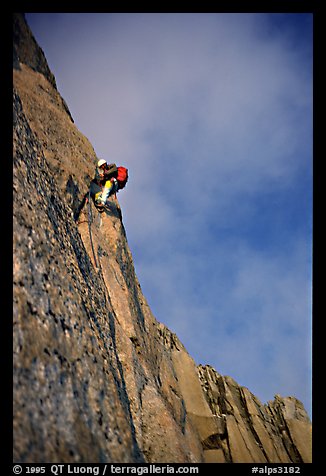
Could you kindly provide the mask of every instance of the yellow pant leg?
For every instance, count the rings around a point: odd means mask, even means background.
[[[100,191],[101,192],[97,192],[95,195],[95,202],[100,199],[101,199],[102,192]]]
[[[106,182],[102,191],[102,201],[105,203],[108,197],[113,186],[112,182],[110,180],[106,181]]]

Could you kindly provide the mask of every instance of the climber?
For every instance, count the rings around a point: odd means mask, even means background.
[[[107,164],[106,160],[100,159],[97,164],[95,172],[95,178],[94,180],[100,189],[95,194],[95,204],[99,207],[104,207],[109,196],[114,195],[114,198],[116,198],[116,193],[118,190],[118,183],[116,178],[118,170],[116,164]]]
[[[99,211],[103,211],[108,199],[112,194],[116,200],[116,193],[123,188],[124,188],[128,180],[128,169],[122,166],[117,167],[116,164],[108,164],[104,159],[99,159],[97,165],[95,172],[95,176],[90,185],[90,192]]]

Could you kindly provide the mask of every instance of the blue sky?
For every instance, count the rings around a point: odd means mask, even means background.
[[[221,374],[231,376],[266,403],[278,393],[283,396],[294,395],[302,401],[311,416],[312,236],[312,14],[214,13],[113,14],[67,13],[29,13],[26,18],[55,75],[59,91],[66,101],[77,126],[91,142],[99,158],[129,167],[130,179],[126,188],[119,194],[128,240],[141,286],[155,316],[177,334],[197,364],[210,364]]]

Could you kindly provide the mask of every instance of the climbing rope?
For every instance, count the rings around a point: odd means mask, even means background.
[[[92,250],[94,259],[95,265],[98,270],[99,267],[97,261],[93,244],[91,228],[91,223],[92,225],[93,219],[91,205],[91,194],[89,189],[88,200],[88,207],[89,205],[88,214],[88,224],[90,240]]]
[[[88,223],[89,233],[91,245],[92,250],[96,268],[97,272],[98,270],[103,284],[103,286],[105,298],[108,304],[110,303],[110,299],[106,285],[105,281],[101,264],[99,258],[99,262],[97,261],[92,238],[91,225],[93,222],[93,218],[91,206],[91,194],[89,189],[88,198],[88,203],[89,207],[88,210]],[[113,311],[113,315],[119,324],[120,324],[119,320],[115,313]]]

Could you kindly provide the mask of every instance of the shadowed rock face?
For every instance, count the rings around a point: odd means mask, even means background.
[[[112,198],[108,210],[102,214],[84,200],[96,162],[96,155],[90,143],[75,127],[67,107],[56,88],[54,77],[48,67],[44,54],[33,37],[22,15],[16,13],[14,23],[14,131],[13,135],[14,241],[14,462],[163,462],[167,463],[210,462],[305,462],[311,461],[311,423],[301,403],[292,397],[283,398],[276,396],[274,401],[264,405],[244,387],[240,387],[232,378],[220,376],[211,366],[197,366],[175,334],[155,319],[143,295],[136,276],[118,201]]]

